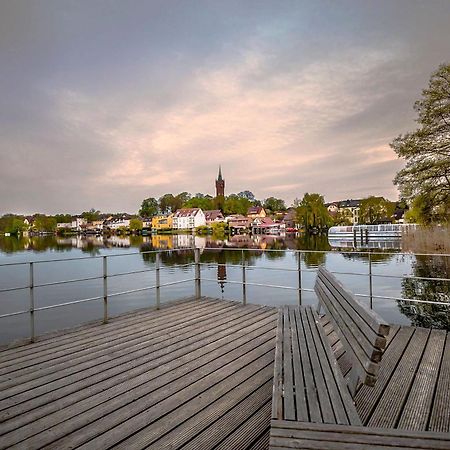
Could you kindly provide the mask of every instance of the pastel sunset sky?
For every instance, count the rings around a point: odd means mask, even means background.
[[[250,189],[260,200],[271,195],[283,198],[289,203],[306,192],[319,192],[329,201],[380,194],[394,200],[399,196],[391,180],[402,165],[388,144],[399,134],[415,128],[413,105],[439,64],[450,61],[450,0],[353,0],[275,1],[67,0],[0,0],[0,213],[67,212],[74,213],[94,208],[104,211],[136,212],[143,198],[171,192],[214,193],[214,179],[221,163],[227,194]]]

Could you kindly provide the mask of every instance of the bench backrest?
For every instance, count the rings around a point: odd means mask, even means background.
[[[336,332],[351,360],[352,367],[348,382],[350,392],[353,396],[359,384],[363,383],[370,386],[374,386],[378,375],[379,365],[386,344],[386,340],[390,327],[378,314],[368,308],[340,283],[334,275],[321,266],[316,280],[315,289],[321,306],[325,308]]]

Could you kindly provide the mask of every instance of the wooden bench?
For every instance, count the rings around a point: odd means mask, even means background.
[[[373,385],[376,379],[379,363],[386,341],[385,337],[389,331],[389,326],[374,312],[366,309],[333,275],[321,267],[319,271],[315,287],[320,303],[327,312],[336,331],[352,361],[352,367],[349,381],[344,379],[319,319],[318,313],[310,307],[281,307],[279,313],[276,347],[272,415],[273,421],[282,420],[318,423],[350,425],[362,425],[351,396],[360,382]]]

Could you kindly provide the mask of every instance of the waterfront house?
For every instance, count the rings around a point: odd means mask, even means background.
[[[251,219],[260,218],[266,217],[267,215],[265,209],[261,206],[253,206],[249,208],[247,212],[247,217]]]
[[[251,221],[248,217],[237,214],[235,215],[231,215],[226,217],[225,221],[228,222],[229,227],[231,230],[233,229],[237,231],[247,230],[250,226]]]
[[[72,231],[80,232],[83,230],[87,223],[86,219],[85,219],[82,217],[74,217],[72,220],[70,228],[72,229]]]
[[[176,211],[173,215],[172,222],[173,220],[173,229],[184,230],[193,230],[198,227],[206,225],[205,215],[203,211],[199,208],[183,208]]]
[[[223,214],[220,210],[208,210],[204,212],[205,216],[206,225],[210,227],[213,223],[224,222],[225,218]]]
[[[151,228],[154,230],[169,230],[173,228],[173,216],[171,213],[170,215],[166,215],[154,216],[151,221]]]
[[[287,231],[291,231],[297,228],[296,217],[296,210],[293,208],[289,208],[287,212],[282,216],[281,223],[285,225],[284,226]]]
[[[360,209],[361,199],[346,199],[348,200],[339,201],[325,204],[329,213],[332,217],[336,216],[338,212],[348,212],[351,216],[351,220],[354,225],[359,224],[359,213]]]
[[[270,217],[257,217],[252,221],[251,226],[251,230],[253,234],[265,234],[276,233],[280,232],[281,228],[281,224],[273,221]]]
[[[127,215],[120,216],[122,217],[109,218],[105,221],[103,226],[108,229],[111,230],[117,230],[120,228],[129,228],[130,224],[131,216]]]
[[[57,223],[56,226],[57,230],[68,229],[69,231],[72,227],[72,223],[70,222],[60,222],[62,223]]]

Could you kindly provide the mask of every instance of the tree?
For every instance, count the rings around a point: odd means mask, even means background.
[[[371,197],[366,198],[361,201],[359,213],[359,224],[373,224],[378,223],[382,221],[391,221],[393,215],[395,210],[395,203],[387,200],[382,197],[369,196]]]
[[[333,221],[325,205],[323,196],[317,193],[305,193],[296,210],[296,221],[304,226],[306,230],[314,228],[325,228],[331,225]]]
[[[419,196],[423,197],[421,201],[429,206],[422,211],[428,215],[421,218],[421,222],[442,221],[449,220],[450,210],[450,64],[440,65],[437,71],[432,74],[428,88],[422,91],[422,98],[415,103],[414,108],[418,115],[417,121],[420,127],[412,132],[400,135],[392,142],[391,146],[398,156],[406,160],[406,166],[397,173],[393,183],[399,186],[401,193],[411,202]]]
[[[160,197],[158,201],[159,203],[159,210],[163,213],[173,212],[175,211],[173,208],[174,202],[174,198],[173,194],[164,194],[164,195]]]
[[[252,206],[252,202],[246,198],[240,197],[235,194],[231,194],[225,198],[223,209],[224,214],[239,214],[246,215],[249,207]]]
[[[209,210],[213,209],[213,199],[212,197],[208,195],[196,194],[196,196],[188,200],[183,206],[185,208],[200,208],[205,211],[205,210]]]
[[[334,223],[334,225],[349,226],[353,224],[353,216],[351,211],[347,208],[340,208],[336,214],[333,219]]]
[[[264,208],[270,210],[271,212],[284,211],[286,210],[286,206],[284,200],[273,197],[268,197],[270,198],[265,199],[263,205]]]
[[[130,222],[129,229],[133,231],[142,230],[143,226],[143,222],[139,219],[138,218],[134,218],[130,220]]]
[[[70,223],[72,220],[72,215],[68,214],[58,214],[54,216],[54,217],[57,223]]]
[[[151,197],[150,197],[143,200],[141,206],[139,213],[140,216],[146,218],[150,218],[156,215],[158,211],[158,202],[155,198]]]
[[[16,234],[16,235],[26,230],[26,226],[22,217],[17,216],[12,214],[7,214],[0,218],[0,232],[5,233]]]
[[[51,232],[55,231],[57,222],[55,218],[41,214],[38,214],[34,216],[33,228],[35,231],[44,232]]]
[[[247,199],[248,200],[252,202],[255,201],[255,197],[253,193],[251,191],[247,190],[240,192],[237,195],[238,197]]]
[[[93,208],[92,208],[88,211],[86,211],[81,214],[81,215],[87,222],[91,222],[96,221],[100,219],[100,211],[96,210]]]

